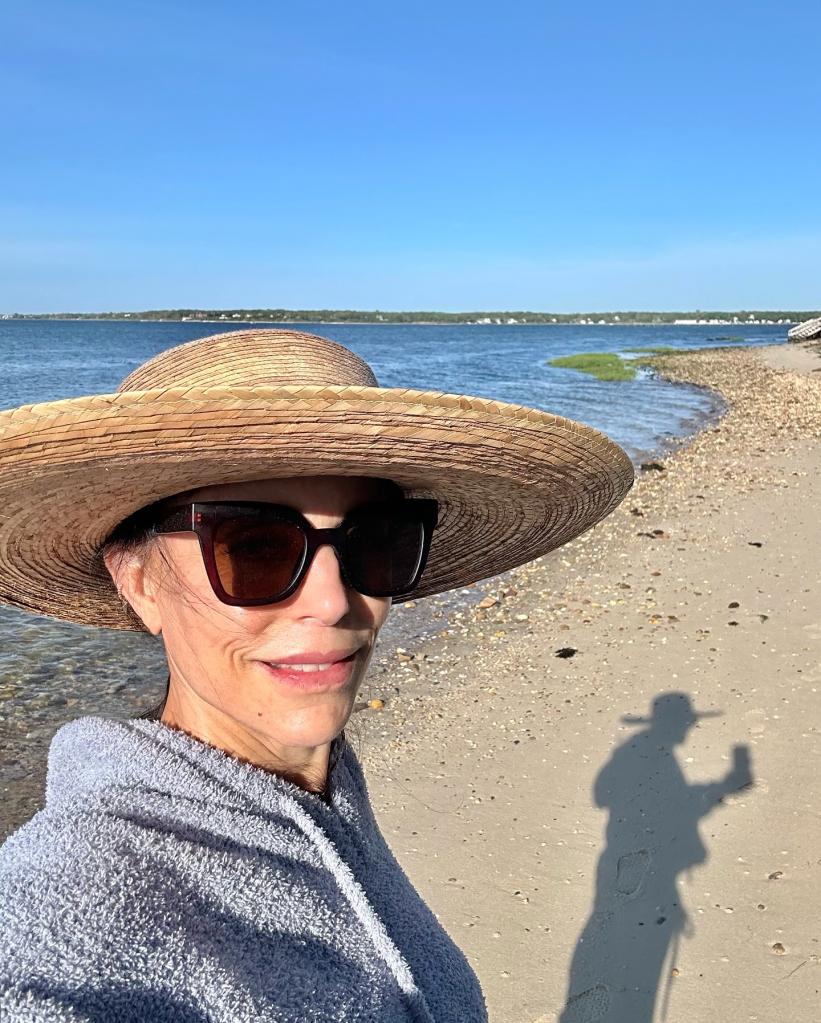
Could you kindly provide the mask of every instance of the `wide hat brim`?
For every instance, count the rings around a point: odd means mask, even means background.
[[[166,496],[207,485],[289,476],[344,475],[383,477],[397,481],[409,496],[435,497],[441,510],[425,571],[416,590],[401,600],[431,595],[491,577],[548,553],[596,524],[618,504],[633,483],[633,466],[624,451],[597,430],[551,413],[482,398],[400,388],[302,385],[298,386],[197,388],[130,391],[31,405],[0,413],[0,602],[76,623],[122,629],[138,627],[119,601],[100,554],[101,545],[117,524],[133,512]]]

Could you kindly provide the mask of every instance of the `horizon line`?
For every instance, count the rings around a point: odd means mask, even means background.
[[[294,308],[246,305],[241,307],[174,307],[137,310],[51,311],[28,312],[14,311],[0,313],[3,319],[25,319],[74,317],[157,317],[166,313],[176,318],[183,316],[189,317],[210,316],[239,317],[245,314],[271,313],[281,317],[288,315],[314,316],[321,314],[381,316],[426,316],[449,317],[481,316],[570,317],[673,316],[684,317],[780,315],[812,317],[821,316],[821,310],[809,310],[762,308],[715,309],[628,309],[559,311],[511,309],[450,311],[446,310],[391,310],[379,308],[361,309],[321,307],[296,309]]]

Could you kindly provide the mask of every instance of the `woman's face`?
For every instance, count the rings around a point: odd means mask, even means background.
[[[254,607],[233,607],[220,602],[209,585],[197,538],[192,532],[157,536],[144,561],[142,576],[121,587],[151,632],[162,634],[171,672],[171,694],[162,719],[194,732],[208,741],[258,760],[267,751],[284,758],[331,741],[345,727],[391,599],[365,596],[345,585],[333,547],[320,546],[296,592],[279,603]],[[348,477],[304,477],[261,481],[203,488],[185,495],[186,500],[216,501],[253,500],[285,504],[299,511],[315,528],[337,526],[348,511],[365,502],[396,495],[382,480]],[[272,666],[284,660],[319,659],[327,663],[354,654],[349,665],[334,668],[327,683],[310,673],[281,672]]]

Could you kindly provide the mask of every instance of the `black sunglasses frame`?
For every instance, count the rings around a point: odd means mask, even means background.
[[[194,502],[172,508],[152,520],[152,531],[157,534],[194,532],[197,536],[207,575],[214,593],[220,601],[230,606],[245,607],[278,603],[286,599],[298,588],[320,546],[330,544],[336,552],[342,578],[348,586],[367,596],[396,598],[409,595],[417,585],[426,565],[434,530],[438,522],[438,504],[435,499],[407,498],[398,500],[371,502],[353,508],[337,527],[317,528],[311,525],[300,512],[286,505],[251,501],[221,502]],[[220,579],[214,547],[217,526],[226,519],[245,516],[254,517],[264,516],[296,525],[304,537],[303,557],[293,579],[285,589],[270,596],[248,599],[235,598],[225,590]],[[374,513],[411,519],[422,524],[423,537],[418,563],[410,583],[399,592],[382,593],[361,589],[353,583],[347,562],[347,530],[361,518],[373,517]]]

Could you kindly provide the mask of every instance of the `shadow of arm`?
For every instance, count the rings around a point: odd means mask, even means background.
[[[692,786],[693,794],[703,806],[703,815],[709,813],[715,805],[722,801],[725,796],[752,786],[754,781],[751,768],[749,749],[746,745],[735,745],[733,749],[733,765],[723,780],[715,782]]]

